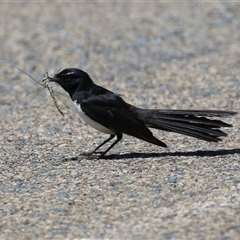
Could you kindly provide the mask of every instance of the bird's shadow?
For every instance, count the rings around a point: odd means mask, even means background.
[[[178,152],[171,152],[155,153],[157,152],[151,153],[136,153],[136,152],[121,154],[112,154],[101,157],[101,159],[105,159],[114,160],[123,159],[144,158],[160,158],[169,156],[173,156],[177,157],[184,156],[189,157],[193,156],[197,156],[201,157],[206,156],[212,157],[217,156],[231,155],[236,154],[240,154],[240,148],[236,148],[234,149],[230,149],[210,150],[200,150],[188,152],[176,151]],[[94,160],[99,159],[99,155],[95,154],[95,155],[88,156],[84,156],[84,159],[89,159]],[[81,156],[82,155],[66,159],[64,160],[73,160],[71,161],[81,160]]]

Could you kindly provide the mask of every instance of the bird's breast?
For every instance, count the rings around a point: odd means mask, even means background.
[[[89,125],[95,129],[103,133],[108,134],[116,134],[113,131],[105,127],[97,122],[93,120],[85,114],[82,110],[81,105],[76,102],[78,101],[74,101],[73,103],[82,119]]]

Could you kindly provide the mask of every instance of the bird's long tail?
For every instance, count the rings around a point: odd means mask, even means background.
[[[212,119],[215,117],[229,117],[238,113],[230,111],[222,111],[208,110],[204,111],[194,110],[159,110],[141,109],[137,109],[140,113],[142,120],[148,127],[178,133],[197,138],[203,140],[211,142],[216,142],[221,141],[221,137],[227,136],[227,134],[220,129],[223,127],[232,127],[232,125],[224,122],[220,120]]]

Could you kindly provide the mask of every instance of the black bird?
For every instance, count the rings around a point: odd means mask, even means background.
[[[118,95],[102,87],[95,84],[87,73],[77,68],[67,68],[54,75],[49,81],[58,83],[70,96],[80,115],[86,123],[99,131],[111,136],[103,142],[88,154],[96,153],[97,150],[116,136],[118,138],[105,151],[101,152],[100,156],[104,156],[108,151],[122,139],[123,133],[130,135],[153,144],[163,147],[167,147],[167,145],[153,136],[149,128],[153,128],[182,134],[210,142],[216,142],[221,141],[221,137],[227,136],[227,134],[219,129],[222,127],[233,127],[231,125],[219,120],[214,120],[206,117],[225,117],[234,115],[237,113],[232,111],[203,110],[172,110],[150,109],[141,109],[127,103]]]

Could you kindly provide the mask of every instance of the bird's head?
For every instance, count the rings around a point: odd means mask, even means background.
[[[87,91],[93,84],[93,82],[87,73],[79,69],[75,68],[67,68],[58,73],[53,76],[55,77],[49,77],[49,81],[58,83],[64,90],[68,92],[71,97],[75,91]]]

